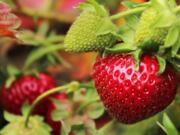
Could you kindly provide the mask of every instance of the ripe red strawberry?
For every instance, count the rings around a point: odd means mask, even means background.
[[[177,79],[176,75],[173,69],[170,65],[167,65],[165,72],[159,76],[156,75],[159,69],[159,65],[156,58],[147,54],[142,57],[138,71],[135,71],[135,61],[130,54],[118,54],[116,55],[109,55],[103,58],[99,58],[94,65],[93,70],[93,77],[98,93],[106,108],[110,115],[116,118],[121,122],[126,123],[134,123],[152,116],[161,111],[165,108],[171,103],[174,98],[176,93]]]
[[[52,112],[56,109],[56,106],[51,102],[50,102],[47,107],[46,122],[51,126],[52,130],[53,128],[52,135],[60,135],[61,125],[61,124],[62,123],[58,122],[53,121],[51,116]],[[68,98],[66,94],[62,93],[58,94],[57,94],[52,97],[55,98],[55,99],[60,101],[64,101]]]
[[[24,102],[29,101],[27,102],[32,103],[39,95],[48,90],[55,87],[56,85],[56,83],[54,79],[50,76],[46,74],[42,73],[41,73],[37,76],[39,77],[35,77],[30,75],[26,75],[22,76],[13,82],[11,86],[8,88],[6,88],[4,84],[1,89],[0,94],[1,97],[0,102],[3,107],[3,108],[12,113],[19,114],[21,113],[21,108]],[[34,113],[43,114],[45,113],[46,99],[39,104],[37,106],[34,110]]]

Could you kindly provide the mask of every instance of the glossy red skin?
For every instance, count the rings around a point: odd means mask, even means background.
[[[6,88],[4,84],[4,86],[2,86],[0,93],[0,101],[3,108],[8,111],[12,113],[19,114],[21,114],[21,108],[24,102],[29,101],[27,102],[31,103],[41,94],[52,88],[56,87],[56,83],[54,79],[50,76],[44,73],[40,73],[38,77],[36,77],[29,75],[22,76],[13,82],[11,86],[8,88]],[[38,114],[44,114],[46,109],[47,99],[45,99],[37,105],[33,113]]]
[[[56,109],[56,106],[51,102],[48,104],[46,118],[46,122],[52,127],[53,131],[52,130],[52,135],[60,135],[61,127],[61,123],[60,122],[56,122],[52,120],[51,116],[52,112]],[[68,99],[67,95],[63,93],[60,93],[55,95],[51,98],[57,99],[55,100],[63,101]]]
[[[135,71],[134,67],[135,65],[135,61],[131,55],[127,54],[119,54],[117,55],[110,55],[103,58],[98,58],[93,68],[93,77],[95,84],[95,86],[107,110],[111,116],[119,120],[120,122],[128,124],[134,123],[145,119],[152,116],[166,108],[170,104],[174,98],[176,93],[177,82],[177,78],[175,73],[172,67],[168,65],[165,72],[159,76],[156,75],[159,69],[159,65],[157,59],[149,55],[145,55],[142,57],[138,71]]]

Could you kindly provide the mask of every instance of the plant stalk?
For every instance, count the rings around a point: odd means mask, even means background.
[[[126,16],[134,14],[139,13],[145,10],[146,9],[148,8],[146,7],[138,7],[133,9],[132,9],[121,12],[111,16],[111,18],[110,16],[111,20],[116,20]],[[178,6],[172,11],[175,13],[179,12],[180,10],[180,6]],[[145,3],[145,5],[149,5],[152,3],[149,2],[147,3]]]
[[[111,18],[110,16],[111,20],[116,20],[123,17],[134,14],[144,11],[144,10],[148,8],[146,7],[139,7],[137,8],[136,8],[122,12],[119,13],[111,16]]]
[[[29,120],[32,112],[36,105],[42,100],[50,95],[54,94],[58,92],[60,92],[66,89],[70,89],[66,92],[69,93],[73,91],[79,87],[79,83],[77,82],[72,82],[70,83],[69,84],[54,88],[51,89],[37,97],[33,103],[32,104],[28,112],[25,122],[25,127],[28,127]]]

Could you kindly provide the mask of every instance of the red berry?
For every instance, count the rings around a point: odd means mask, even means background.
[[[4,86],[2,86],[0,93],[1,98],[0,101],[3,108],[12,113],[19,114],[21,113],[21,108],[24,102],[29,101],[27,102],[32,103],[39,95],[48,90],[55,87],[56,85],[56,83],[54,79],[50,76],[46,74],[42,73],[40,73],[38,77],[35,77],[30,75],[26,75],[22,76],[13,82],[11,86],[8,88],[6,88],[4,84]],[[47,101],[45,98],[41,103],[36,106],[33,113],[44,114]]]
[[[120,122],[127,123],[134,123],[152,116],[166,108],[170,104],[174,98],[176,93],[177,79],[176,75],[173,69],[170,65],[167,65],[165,72],[159,76],[156,75],[159,69],[159,65],[156,57],[151,56],[149,55],[145,55],[142,57],[138,71],[135,71],[134,66],[135,68],[135,61],[130,54],[119,54],[117,55],[109,55],[103,58],[99,58],[94,65],[93,70],[93,77],[95,84],[95,86],[107,110],[111,116],[117,118]]]
[[[51,126],[52,130],[53,128],[52,135],[60,135],[61,127],[61,123],[59,122],[53,121],[51,116],[52,112],[56,109],[56,107],[51,101],[48,105],[47,109],[46,122]],[[60,101],[66,101],[64,100],[68,99],[67,95],[63,93],[59,93],[61,94],[57,94],[52,97],[53,98]]]

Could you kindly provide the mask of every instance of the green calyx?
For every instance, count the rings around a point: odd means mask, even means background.
[[[162,74],[166,68],[166,64],[167,62],[171,63],[178,72],[180,71],[180,37],[179,39],[180,33],[180,26],[179,24],[180,20],[179,15],[180,8],[174,0],[152,0],[149,2],[143,4],[148,5],[141,15],[136,14],[132,14],[125,17],[126,22],[125,26],[121,26],[119,33],[121,38],[122,36],[123,43],[121,43],[112,47],[106,48],[105,52],[110,53],[132,53],[137,63],[135,68],[137,69],[139,63],[142,55],[145,53],[153,54],[157,59],[159,63],[159,70],[158,75]],[[134,9],[129,9],[129,12],[136,11],[136,9],[142,5],[138,5],[138,7],[132,8]]]
[[[168,28],[154,28],[153,25],[155,22],[159,17],[159,13],[153,8],[149,8],[144,11],[140,19],[139,24],[136,31],[135,36],[135,44],[142,47],[142,48],[144,49],[148,49],[152,47],[151,45],[154,44],[156,46],[162,45],[164,44],[165,38],[168,32]],[[143,48],[144,47],[145,45],[145,48]],[[151,47],[148,47],[149,46]]]
[[[5,112],[5,115],[4,113],[6,120],[10,123],[8,124],[0,131],[0,135],[41,135],[39,134],[46,135],[50,135],[51,133],[51,129],[48,125],[43,122],[43,118],[39,116],[32,116],[29,121],[28,127],[25,127],[24,125],[26,117],[24,116],[18,116],[11,114],[7,112]]]
[[[112,22],[106,10],[101,6],[93,0],[88,0],[88,3],[83,3],[85,4],[80,5],[80,9],[84,11],[81,14],[72,25],[69,30],[66,37],[64,42],[65,46],[65,50],[69,52],[83,52],[96,51],[100,51],[104,50],[105,47],[109,47],[113,45],[115,43],[116,39],[114,35],[116,31],[116,27]]]

